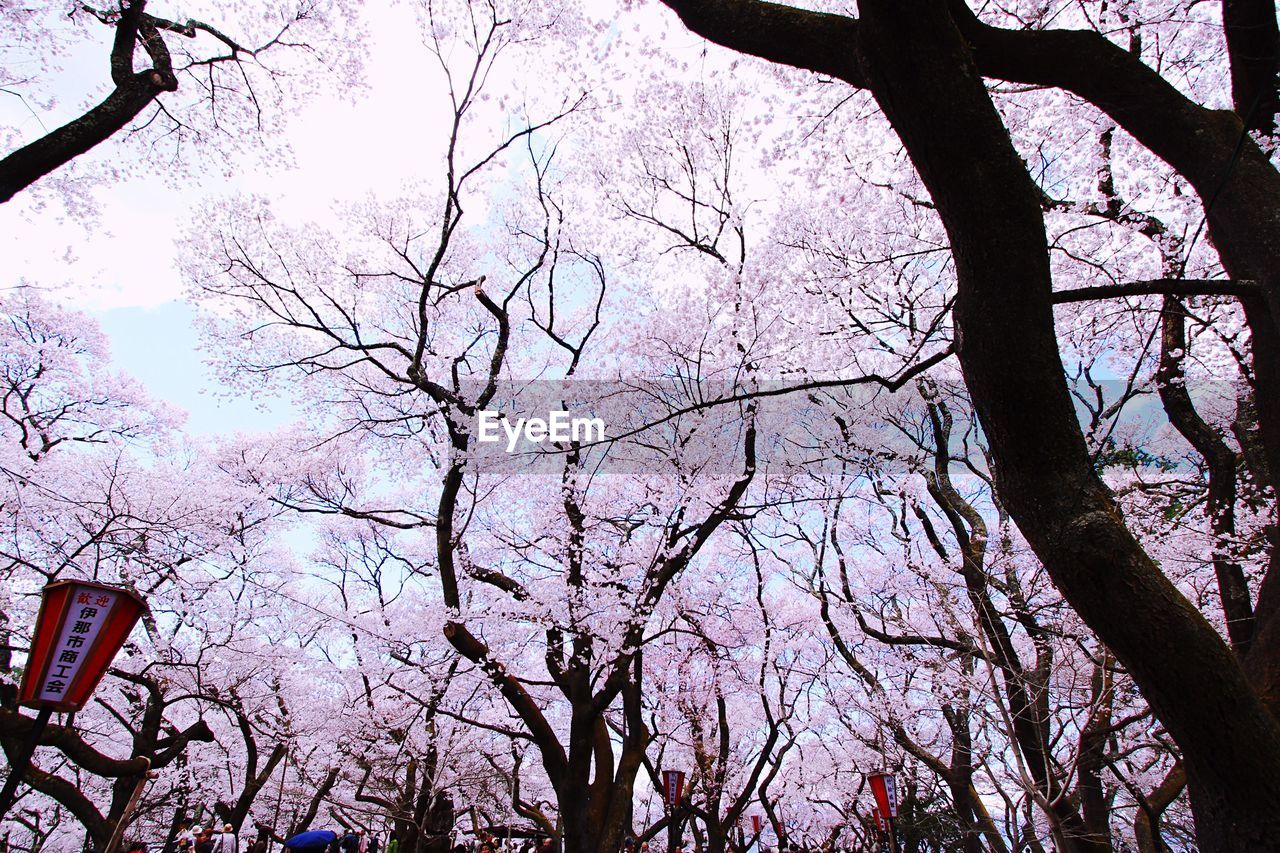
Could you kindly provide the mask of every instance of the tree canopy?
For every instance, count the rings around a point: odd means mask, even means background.
[[[0,151],[0,203],[48,233],[96,221],[78,198],[109,199],[158,174],[168,182],[176,263],[156,286],[199,311],[201,351],[228,397],[279,401],[292,423],[273,431],[194,433],[176,408],[118,369],[83,291],[11,265],[0,330],[3,597],[0,602],[0,742],[11,761],[34,724],[15,701],[42,585],[76,577],[129,585],[151,606],[89,708],[45,730],[20,800],[2,824],[16,850],[101,845],[127,820],[131,836],[170,843],[184,817],[275,838],[338,825],[398,834],[402,851],[446,851],[460,832],[552,837],[566,853],[604,853],[684,835],[686,849],[873,849],[881,834],[867,777],[886,769],[898,778],[897,843],[913,851],[1269,850],[1280,826],[1280,539],[1274,477],[1280,466],[1280,184],[1273,158],[1280,44],[1274,3],[860,1],[792,6],[749,0],[669,0],[607,4],[432,0],[396,6],[242,4],[173,11],[139,0],[112,6],[4,6],[2,90],[22,105]],[[346,148],[345,177],[389,169],[404,180],[354,199],[287,153],[316,130],[307,104],[374,93],[385,85],[398,97],[375,131],[411,135],[416,156],[388,164]],[[688,772],[680,803],[662,808],[663,770]],[[57,75],[57,62],[97,62],[105,76]],[[418,48],[385,56],[385,45],[411,24]],[[132,817],[127,804],[148,766],[156,771]],[[327,125],[335,146],[357,129]]]

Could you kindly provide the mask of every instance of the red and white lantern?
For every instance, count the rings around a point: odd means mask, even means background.
[[[753,833],[758,836],[762,831],[763,825],[761,816],[757,814],[753,814],[751,818]]]
[[[891,819],[897,817],[898,809],[895,778],[890,774],[881,772],[869,775],[869,780],[880,814]]]
[[[45,587],[31,648],[20,689],[19,700],[23,706],[67,713],[78,711],[84,706],[145,609],[144,599],[131,591],[95,582],[66,580],[53,582]]]
[[[664,798],[667,806],[674,808],[680,802],[685,776],[684,771],[668,770],[663,772]]]

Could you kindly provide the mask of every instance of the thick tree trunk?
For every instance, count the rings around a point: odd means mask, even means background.
[[[948,0],[947,6],[963,35],[967,73],[1068,90],[1094,104],[1193,185],[1205,208],[1209,234],[1232,278],[1258,282],[1260,295],[1240,298],[1250,327],[1257,421],[1256,442],[1246,442],[1252,470],[1280,471],[1280,239],[1280,174],[1246,132],[1274,112],[1277,46],[1274,5],[1266,0],[1228,0],[1223,15],[1235,86],[1237,112],[1206,109],[1190,100],[1139,58],[1094,31],[1002,29],[982,24],[963,0]],[[870,42],[864,23],[843,16],[790,10],[755,0],[665,0],[691,29],[733,49],[837,77],[859,87],[869,86],[867,69],[854,61],[856,51],[842,46]],[[1273,516],[1270,528],[1271,562],[1259,592],[1246,668],[1258,694],[1275,714],[1280,708],[1280,527]],[[1025,488],[1025,508],[1043,502],[1044,515],[1053,516],[1056,505],[1068,504],[1070,522],[1043,526],[1047,544],[1054,526],[1064,535],[1088,538],[1091,523],[1113,531],[1111,500],[1084,470],[1055,477],[1028,477],[1025,484],[1050,489],[1039,496]],[[997,296],[975,300],[961,269],[961,298],[975,316],[994,303],[996,317],[1017,322],[1033,313],[1041,330],[1051,322],[1038,300],[1000,307]],[[905,120],[916,120],[943,145],[953,129],[937,116],[963,111],[958,107],[936,114],[909,101],[894,105],[881,85],[881,104],[900,118],[894,123],[901,134]],[[1052,373],[1053,364],[1027,364],[1009,372],[1008,406],[1041,404],[1033,390],[1013,389],[1013,376],[1042,377]],[[985,427],[999,431],[1002,427],[988,416],[1003,404],[998,381],[982,389]],[[927,167],[923,136],[911,150],[917,166],[935,191],[947,175]],[[989,174],[978,192],[997,198],[1008,190],[1025,201],[1026,187],[1007,186]],[[951,220],[971,201],[976,216],[994,207],[985,196],[952,199]],[[956,69],[937,67],[924,85],[945,91]],[[993,235],[988,247],[1018,243],[1025,230]],[[1129,563],[1141,578],[1153,565],[1141,555]],[[1055,442],[1079,443],[1053,429],[1047,451],[1058,452]],[[1204,671],[1210,671],[1219,651],[1205,648]],[[1213,715],[1187,708],[1186,720],[1211,720]],[[978,370],[978,359],[962,356],[967,375]],[[1005,460],[1014,480],[1034,462],[1014,466]],[[1075,594],[1064,587],[1069,599],[1096,628]],[[1171,599],[1159,608],[1171,614],[1186,608]],[[1212,743],[1217,725],[1199,731],[1199,739]],[[979,277],[980,250],[967,266]],[[1156,588],[1132,590],[1148,602]],[[1010,425],[1023,434],[1034,431],[1029,423]],[[1055,419],[1064,413],[1060,398],[1053,403]],[[1048,273],[1036,271],[1028,281],[1046,281]],[[1004,351],[1020,358],[1019,345],[1011,343]],[[983,357],[995,376],[998,358]],[[1085,503],[1074,503],[1072,495],[1092,495]],[[975,246],[956,245],[959,253],[970,253]],[[1135,549],[1125,541],[1121,552],[1133,555]],[[1168,690],[1161,703],[1178,701]],[[1005,286],[1018,287],[1022,280],[1013,277]],[[1203,635],[1198,627],[1182,639]],[[1057,352],[1045,354],[1057,363]]]
[[[1280,53],[1280,31],[1277,27],[1276,9],[1273,0],[1223,0],[1223,21],[1226,38],[1232,58],[1232,80],[1233,100],[1246,127],[1268,135],[1275,132],[1275,116],[1280,107],[1277,97],[1276,78]]]
[[[951,2],[982,73],[1013,81],[1060,87],[1089,100],[1189,182],[1203,201],[1210,235],[1229,274],[1236,279],[1258,281],[1262,296],[1241,298],[1251,333],[1260,434],[1271,469],[1280,464],[1280,272],[1280,174],[1248,135],[1240,117],[1231,111],[1209,110],[1189,100],[1141,60],[1094,32],[1055,30],[1039,32],[1001,30],[980,24],[963,3]]]
[[[951,5],[959,13],[966,41],[972,47],[982,73],[1012,81],[1062,87],[1090,101],[1189,181],[1204,204],[1209,234],[1228,273],[1235,279],[1257,281],[1261,295],[1240,297],[1250,331],[1259,445],[1268,470],[1280,470],[1280,177],[1266,153],[1251,139],[1240,114],[1206,109],[1189,100],[1153,70],[1097,33],[1073,31],[1009,31],[981,25],[962,2]],[[1272,558],[1259,592],[1246,664],[1251,681],[1273,714],[1280,713],[1280,527],[1274,514],[1268,530]],[[1273,3],[1241,0],[1225,11],[1228,42],[1236,84],[1246,77],[1247,92],[1236,85],[1238,107],[1254,125],[1274,101],[1275,45],[1271,36],[1263,34],[1270,48],[1255,57],[1246,44],[1242,21],[1267,19],[1263,29],[1275,29]],[[1258,90],[1259,80],[1267,80],[1273,92]],[[1272,69],[1259,75],[1257,59]],[[1261,111],[1253,109],[1253,99],[1260,99]]]
[[[623,838],[630,830],[630,804],[634,790],[634,780],[642,761],[643,742],[629,738],[615,767],[612,744],[604,718],[588,711],[571,731],[568,773],[555,784],[563,829],[563,853],[613,853],[622,847]]]
[[[445,791],[435,793],[427,815],[426,830],[417,847],[418,853],[448,853],[451,847],[451,837],[456,817],[454,803]]]
[[[1184,751],[1201,845],[1206,851],[1272,850],[1280,823],[1280,727],[1251,688],[1233,654],[1200,613],[1173,587],[1128,531],[1108,491],[1096,476],[1069,396],[1053,326],[1049,261],[1038,194],[1013,146],[943,0],[904,7],[890,0],[863,0],[859,51],[872,91],[904,143],[931,194],[951,240],[959,284],[955,320],[960,362],[992,450],[997,487],[1004,503],[1068,600],[1131,672],[1150,704]]]

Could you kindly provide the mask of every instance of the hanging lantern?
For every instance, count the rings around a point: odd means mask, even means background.
[[[19,694],[19,703],[27,707],[70,713],[78,711],[85,705],[145,609],[144,599],[131,591],[95,582],[65,580],[46,585]]]
[[[674,808],[680,802],[685,776],[684,771],[668,770],[663,772],[664,799],[668,806]]]
[[[896,818],[898,814],[898,808],[895,779],[892,774],[881,772],[868,776],[872,791],[881,815],[888,818]]]

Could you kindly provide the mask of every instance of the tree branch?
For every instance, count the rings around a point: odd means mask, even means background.
[[[1259,295],[1258,283],[1250,280],[1184,279],[1171,279],[1165,278],[1112,285],[1080,288],[1052,293],[1053,304],[1062,304],[1131,296],[1154,295],[1191,296],[1200,295],[1221,295],[1243,297]]]

